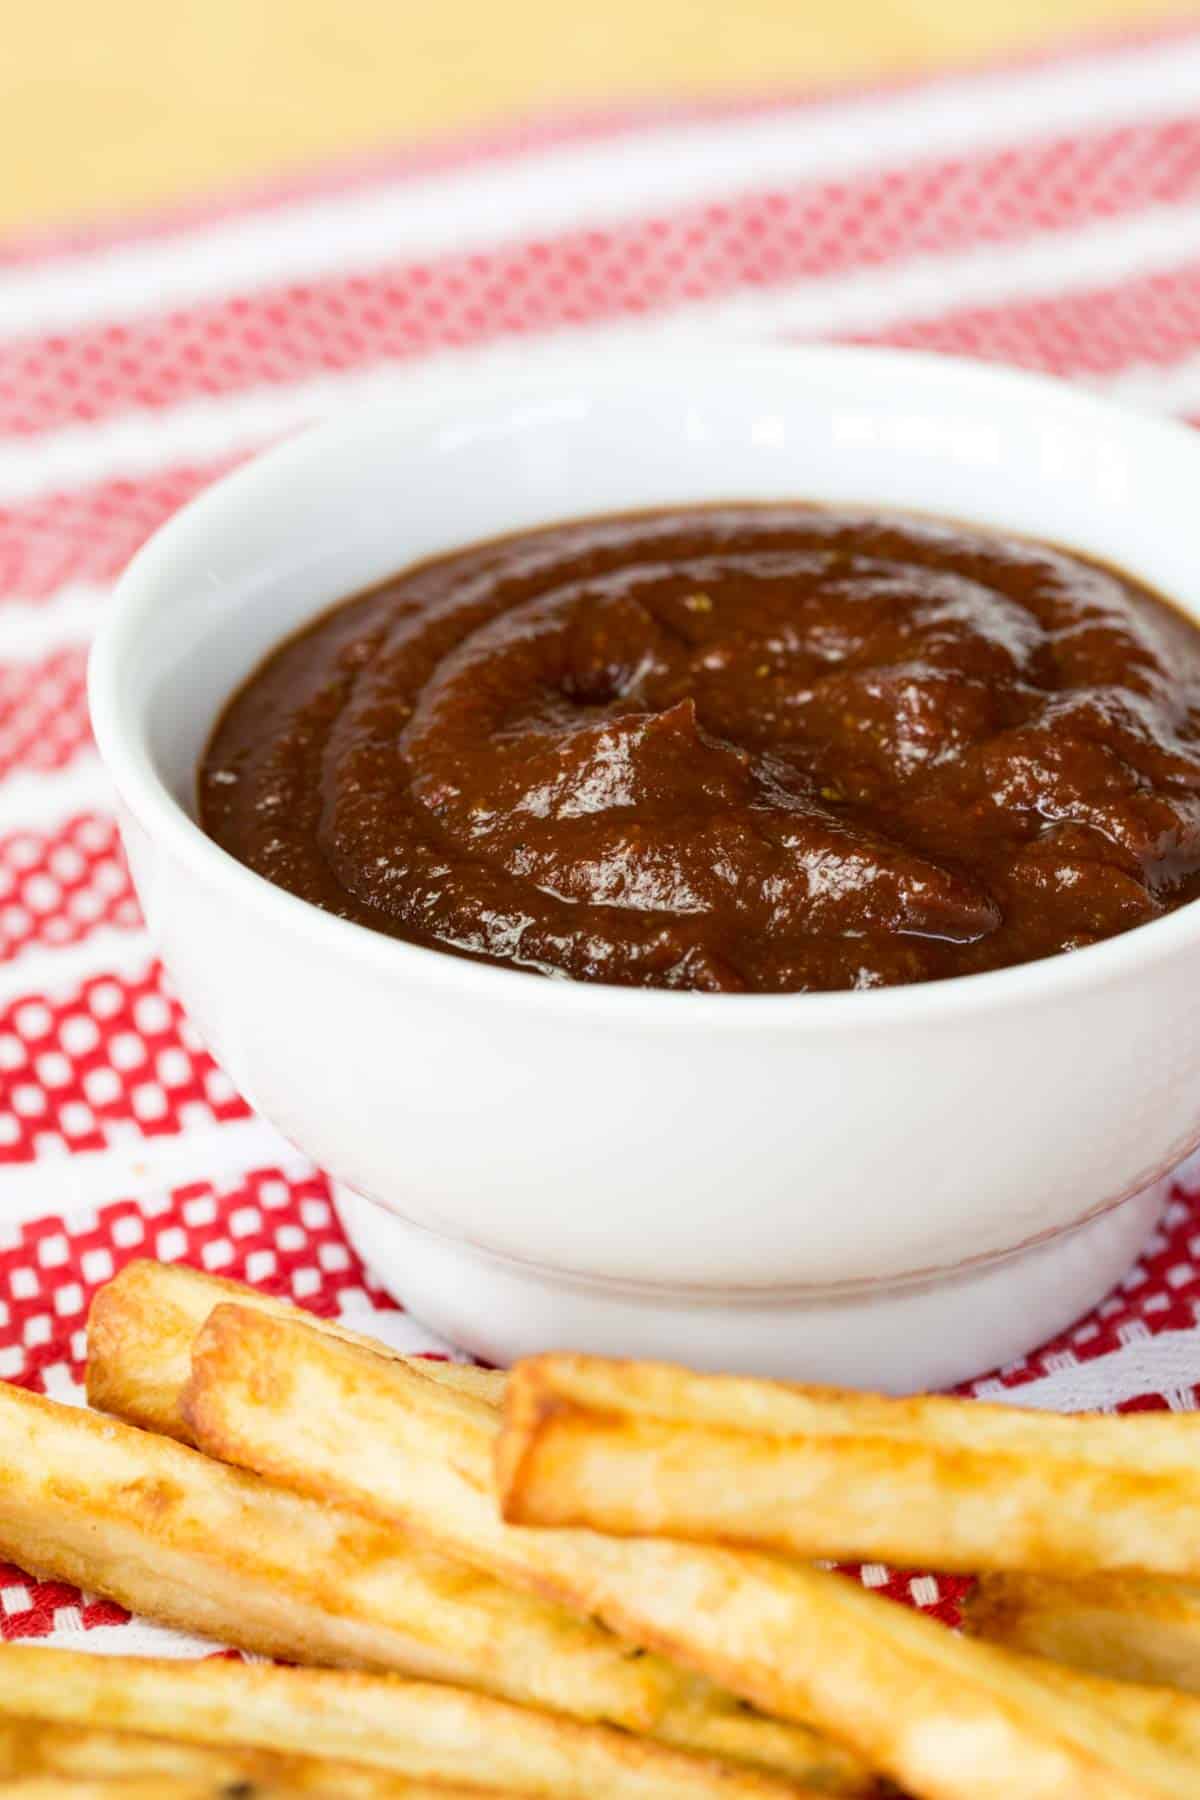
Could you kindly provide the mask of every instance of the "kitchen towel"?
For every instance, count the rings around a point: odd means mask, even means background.
[[[129,1258],[155,1255],[247,1280],[414,1349],[442,1349],[371,1281],[340,1234],[326,1178],[252,1113],[184,1017],[143,931],[89,729],[83,684],[88,641],[122,565],[173,510],[242,458],[338,406],[402,391],[411,371],[443,364],[492,370],[537,342],[612,345],[771,338],[882,342],[987,358],[1049,372],[1135,406],[1200,419],[1200,31],[1191,28],[1071,49],[995,68],[826,96],[654,108],[547,123],[370,160],[116,229],[92,228],[0,244],[0,1377],[78,1402],[89,1296]],[[1160,1229],[1120,1288],[1056,1342],[973,1387],[1052,1407],[1193,1407],[1200,1382],[1200,1171],[1181,1170]],[[190,1653],[211,1647],[127,1617],[119,1607],[0,1564],[0,1636]],[[950,1619],[963,1583],[868,1566],[862,1579]]]

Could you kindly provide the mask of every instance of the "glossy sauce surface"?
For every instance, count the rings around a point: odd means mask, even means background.
[[[227,706],[200,768],[201,821],[215,840],[264,877],[330,911],[401,938],[514,966],[591,981],[734,992],[861,988],[944,978],[1037,959],[1122,932],[1200,895],[1200,630],[1130,578],[1054,548],[922,518],[784,505],[735,505],[583,521],[470,548],[416,568],[340,606],[275,651]]]

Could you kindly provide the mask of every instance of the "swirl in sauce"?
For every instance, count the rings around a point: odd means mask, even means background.
[[[228,705],[201,765],[201,818],[211,837],[264,877],[334,913],[404,939],[547,974],[629,985],[770,992],[872,987],[960,975],[1040,958],[1125,931],[1200,894],[1200,630],[1129,577],[1053,548],[940,521],[791,505],[729,506],[583,521],[477,546],[417,567],[335,609],[276,650]]]

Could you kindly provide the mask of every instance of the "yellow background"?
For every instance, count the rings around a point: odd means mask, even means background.
[[[968,58],[1069,33],[1198,9],[1199,0],[0,0],[0,228],[131,208],[353,149],[516,112],[607,98],[803,82]]]

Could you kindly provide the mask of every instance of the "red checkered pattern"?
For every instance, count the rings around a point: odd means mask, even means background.
[[[1057,375],[1081,377],[1116,374],[1133,364],[1168,367],[1193,351],[1200,340],[1200,261],[1190,261],[1180,268],[1105,288],[1033,300],[1021,305],[969,308],[909,322],[884,334],[858,333],[858,342],[876,341],[1015,364]]]
[[[248,1116],[249,1108],[208,1054],[169,989],[159,966],[153,962],[137,979],[102,974],[61,998],[37,995],[19,999],[0,1014],[0,1066],[4,1079],[4,1104],[0,1111],[0,1163],[22,1163],[42,1157],[105,1148],[134,1132],[152,1138]]]
[[[268,1168],[222,1182],[200,1180],[135,1201],[116,1200],[94,1212],[0,1229],[0,1377],[65,1400],[80,1398],[85,1356],[85,1320],[93,1293],[132,1258],[151,1256],[166,1261],[182,1260],[212,1272],[247,1281],[328,1317],[359,1301],[384,1310],[393,1304],[370,1280],[344,1242],[331,1205],[327,1182],[317,1172],[298,1178]],[[0,1562],[0,1636],[10,1639],[47,1636],[83,1627],[118,1624],[128,1618],[122,1609],[58,1582],[39,1582]]]
[[[84,692],[87,620],[131,555],[180,505],[282,429],[433,354],[469,357],[506,341],[617,333],[667,338],[675,322],[905,344],[1012,362],[1124,391],[1184,415],[1200,413],[1200,102],[1200,33],[1187,29],[970,77],[824,97],[630,111],[378,158],[146,221],[0,245],[0,1376],[77,1401],[89,1297],[132,1255],[179,1259],[283,1293],[320,1312],[388,1306],[343,1240],[322,1174],[262,1145],[245,1103],[197,1038],[152,958],[91,753]],[[1166,1333],[1200,1331],[1200,1198],[1181,1185],[1145,1258],[1091,1317],[976,1389],[1012,1391],[1074,1371],[1100,1371],[1114,1406],[1193,1405],[1195,1388],[1146,1393],[1122,1380],[1122,1352]],[[114,1606],[0,1567],[0,1637],[52,1636],[124,1621]],[[868,1585],[953,1622],[965,1583],[869,1566],[855,1572]],[[941,121],[931,138],[903,123],[916,104]],[[85,1209],[47,1217],[58,1181]],[[487,201],[445,196],[486,174]],[[549,198],[529,211],[531,182]]]
[[[81,649],[57,651],[32,667],[20,663],[0,666],[0,779],[20,768],[44,770],[62,767],[91,741],[85,694],[86,653]]]
[[[56,489],[23,503],[0,504],[0,598],[43,599],[52,596],[71,581],[106,582],[116,576],[142,544],[178,509],[235,464],[236,458],[220,457],[199,465],[184,464],[141,478],[96,481],[68,491]]]
[[[276,384],[504,336],[537,334],[757,287],[882,265],[921,253],[992,243],[1159,204],[1200,198],[1200,118],[1004,150],[988,158],[931,163],[694,206],[678,213],[475,253],[336,276],[74,333],[0,346],[0,433],[32,433],[121,411],[240,391],[249,381]]]
[[[1149,1241],[1138,1263],[1092,1315],[1078,1322],[1060,1336],[1001,1372],[1004,1387],[1015,1389],[1076,1361],[1088,1361],[1104,1355],[1114,1347],[1165,1331],[1193,1331],[1200,1323],[1200,1191],[1189,1178],[1188,1187],[1178,1186],[1171,1197],[1162,1224]],[[1159,1396],[1136,1396],[1132,1401],[1116,1401],[1118,1407],[1166,1404]],[[1196,1371],[1200,1388],[1200,1357]]]
[[[8,961],[30,946],[59,946],[77,942],[96,929],[110,927],[137,929],[141,920],[122,851],[115,820],[109,815],[90,813],[77,815],[52,831],[25,830],[0,838],[0,962]]]

